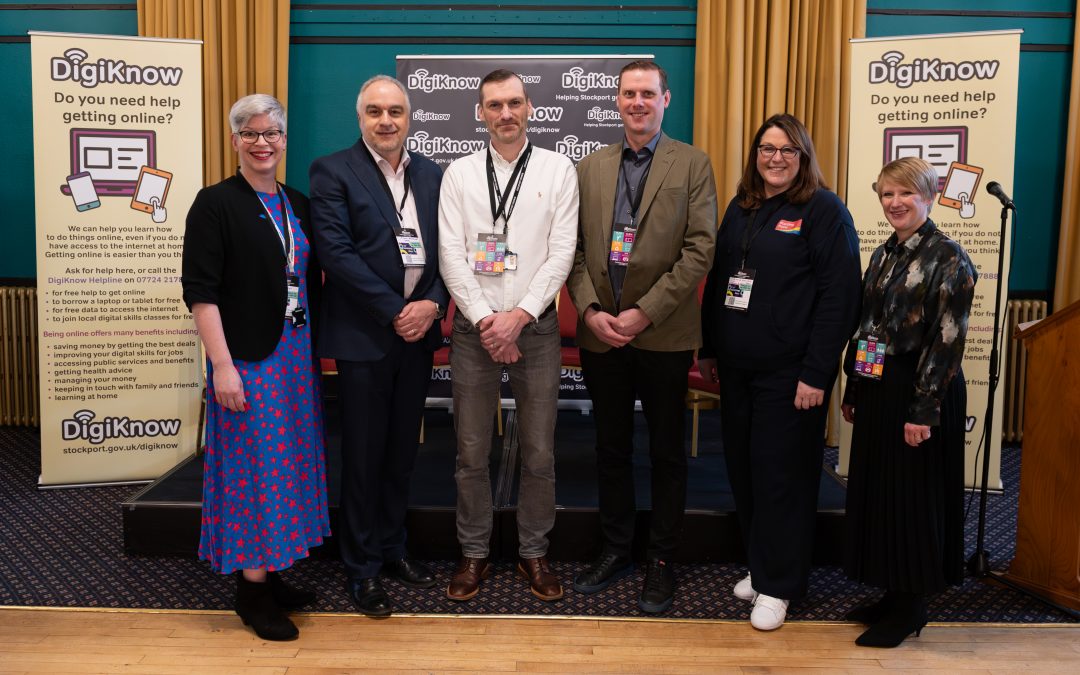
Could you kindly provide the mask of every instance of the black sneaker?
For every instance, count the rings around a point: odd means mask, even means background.
[[[585,570],[576,576],[572,586],[575,591],[586,594],[594,593],[604,590],[614,582],[629,575],[633,569],[632,561],[628,557],[615,554],[604,554],[597,559]]]
[[[638,602],[639,608],[644,612],[651,614],[661,613],[671,608],[676,583],[674,573],[670,564],[662,560],[655,559],[648,562],[646,570],[646,576],[641,595]]]

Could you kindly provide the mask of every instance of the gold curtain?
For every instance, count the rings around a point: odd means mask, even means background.
[[[772,114],[787,112],[797,117],[809,128],[826,181],[842,198],[845,194],[847,178],[850,53],[847,40],[865,36],[866,0],[717,0],[698,4],[695,87],[694,144],[711,156],[722,210],[734,195],[753,135],[762,122]],[[839,444],[839,387],[835,387],[830,405],[828,444]]]
[[[1074,35],[1069,118],[1069,124],[1066,147],[1065,167],[1054,298],[1054,311],[1059,310],[1080,300],[1080,22],[1076,22]],[[1080,12],[1080,1],[1076,6]]]
[[[288,0],[137,0],[139,35],[149,37],[202,39],[204,176],[205,185],[213,184],[234,173],[237,165],[236,153],[231,148],[228,110],[238,98],[255,92],[274,95],[288,108],[289,4]],[[285,180],[285,160],[278,167],[278,180]]]

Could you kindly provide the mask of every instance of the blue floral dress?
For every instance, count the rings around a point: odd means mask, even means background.
[[[319,364],[312,357],[310,324],[296,328],[283,316],[284,328],[279,344],[269,358],[256,362],[233,359],[243,383],[248,410],[235,414],[216,403],[212,365],[207,361],[207,438],[204,458],[203,503],[199,557],[208,560],[215,571],[225,574],[244,568],[266,568],[272,571],[287,568],[330,534],[327,503],[325,457]],[[307,307],[306,269],[311,247],[286,199],[295,241],[295,269],[300,281],[299,296],[301,306]],[[279,233],[285,232],[278,194],[257,193],[273,217]]]

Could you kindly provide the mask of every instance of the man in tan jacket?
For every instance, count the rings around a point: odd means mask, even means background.
[[[617,100],[626,138],[587,157],[578,165],[580,199],[578,250],[567,285],[580,318],[577,335],[584,378],[593,402],[597,433],[598,492],[603,545],[600,556],[574,580],[575,591],[596,593],[632,571],[631,553],[636,511],[633,474],[633,438],[635,401],[640,399],[649,428],[652,515],[648,540],[646,578],[638,605],[645,613],[665,612],[672,604],[676,583],[669,559],[678,544],[685,505],[687,465],[684,443],[687,376],[695,349],[701,345],[700,315],[697,288],[711,266],[717,230],[717,202],[710,160],[703,152],[662,134],[661,124],[671,96],[665,71],[652,61],[634,61],[620,72]]]

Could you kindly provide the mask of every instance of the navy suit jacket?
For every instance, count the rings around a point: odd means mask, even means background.
[[[309,169],[311,216],[316,248],[325,273],[321,329],[318,341],[318,352],[321,357],[355,361],[370,361],[382,359],[398,337],[391,323],[408,302],[424,299],[432,300],[445,310],[449,296],[438,272],[438,202],[442,172],[434,162],[416,153],[410,153],[409,175],[426,255],[426,266],[410,298],[403,298],[405,270],[398,248],[395,233],[399,220],[393,203],[382,186],[377,168],[363,142],[359,140],[352,147],[315,160]],[[440,321],[434,321],[422,342],[433,351],[441,345]]]

